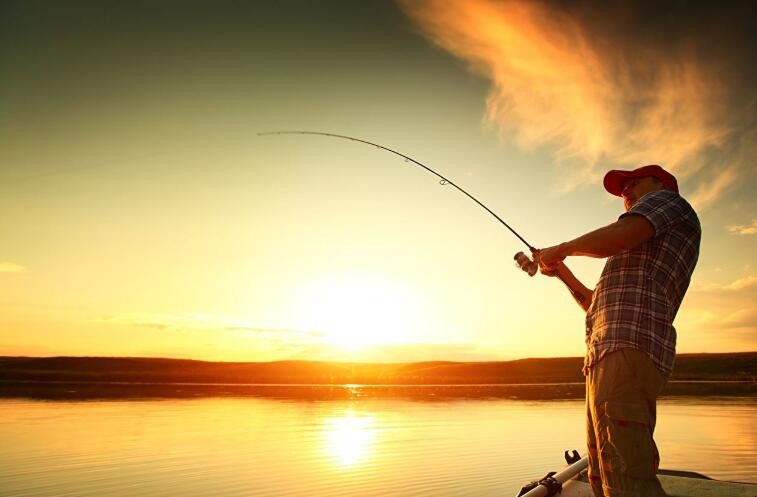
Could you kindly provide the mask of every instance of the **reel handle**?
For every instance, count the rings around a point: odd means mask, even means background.
[[[538,264],[534,261],[529,258],[524,252],[519,252],[515,254],[514,259],[519,267],[528,274],[532,277],[537,273],[538,269]]]

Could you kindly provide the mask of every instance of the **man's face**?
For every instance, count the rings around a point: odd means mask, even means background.
[[[621,194],[623,198],[626,211],[629,211],[637,201],[647,193],[661,189],[662,185],[660,181],[653,177],[643,177],[639,178],[631,178],[625,181],[623,187]]]

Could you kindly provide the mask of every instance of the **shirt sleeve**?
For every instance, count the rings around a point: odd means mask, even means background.
[[[641,198],[629,211],[621,215],[619,219],[631,215],[640,215],[647,219],[652,225],[655,230],[655,234],[659,235],[667,231],[687,213],[688,205],[677,193],[667,190],[658,190],[649,193]]]

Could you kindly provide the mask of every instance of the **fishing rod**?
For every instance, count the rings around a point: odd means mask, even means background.
[[[390,148],[376,143],[361,139],[344,135],[324,132],[295,130],[297,131],[277,131],[261,132],[257,133],[258,136],[281,135],[315,135],[348,140],[373,146],[401,157],[407,162],[411,162],[419,166],[439,178],[441,186],[451,185],[472,200],[495,218],[527,246],[529,250],[533,253],[538,251],[498,215],[476,198],[447,177],[445,177],[426,165],[408,156]],[[538,267],[537,263],[528,258],[523,252],[519,252],[514,258],[520,267],[531,276],[535,274]]]

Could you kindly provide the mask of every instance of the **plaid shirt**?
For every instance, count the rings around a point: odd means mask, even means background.
[[[665,377],[671,374],[675,357],[676,331],[672,324],[688,286],[698,258],[701,233],[700,222],[689,203],[673,191],[659,190],[646,194],[627,212],[620,216],[641,215],[651,223],[655,230],[655,236],[638,246],[609,257],[595,289],[586,318],[586,333],[587,353],[584,364],[584,374],[608,353],[626,347],[634,348],[646,353]]]

